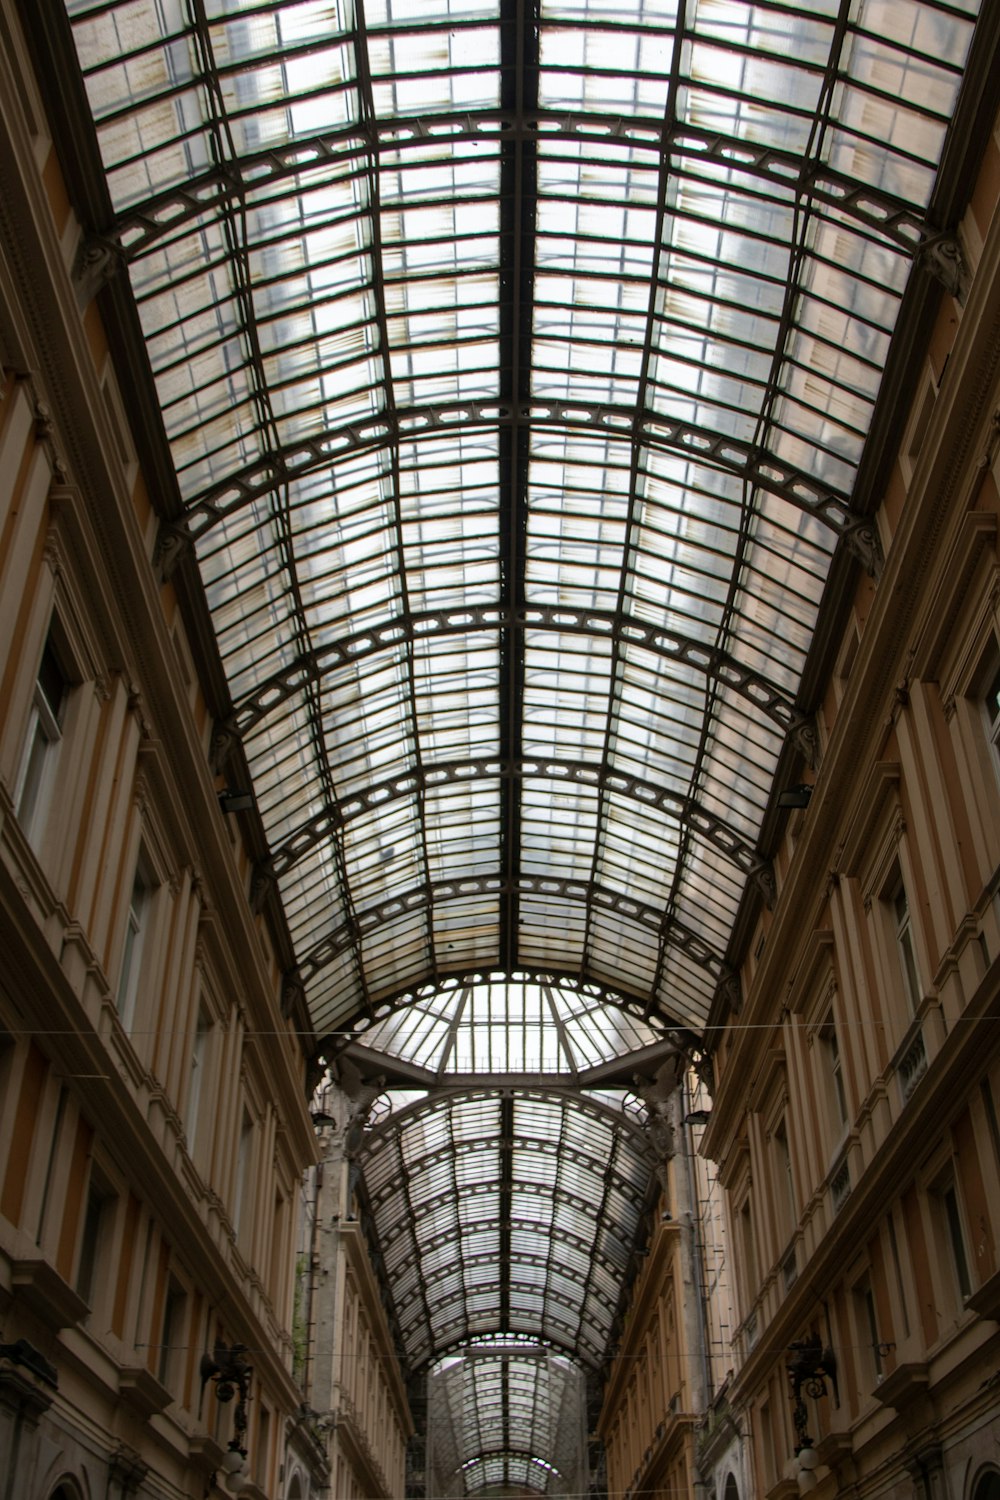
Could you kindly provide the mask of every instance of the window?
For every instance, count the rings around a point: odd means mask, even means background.
[[[76,1290],[87,1304],[92,1306],[96,1285],[96,1275],[104,1226],[108,1218],[113,1196],[103,1182],[92,1172],[82,1230],[76,1282]]]
[[[743,1313],[747,1313],[755,1301],[758,1289],[758,1276],[751,1203],[748,1197],[740,1209],[738,1218],[739,1232],[739,1257],[738,1276],[743,1288],[744,1298]]]
[[[30,838],[38,832],[44,812],[52,793],[70,683],[60,664],[50,635],[46,641],[35,687],[22,762],[15,791],[15,804],[18,818],[26,835]]]
[[[1000,770],[1000,656],[995,643],[991,662],[987,669],[986,686],[983,698],[983,705],[989,739],[992,748],[995,766]]]
[[[894,925],[896,945],[905,994],[912,1012],[916,1011],[922,997],[922,991],[916,957],[909,904],[906,890],[898,871],[890,899]]]
[[[858,1315],[859,1343],[868,1353],[863,1378],[880,1383],[884,1377],[883,1346],[879,1330],[874,1294],[870,1282],[866,1281],[855,1288],[854,1296]]]
[[[783,1118],[774,1133],[776,1152],[776,1207],[782,1221],[782,1231],[785,1238],[793,1232],[798,1222],[798,1213],[793,1178],[792,1163],[785,1120]],[[784,1213],[778,1205],[785,1204]]]
[[[147,924],[151,899],[151,888],[140,861],[136,869],[128,910],[117,998],[118,1011],[125,1029],[130,1029],[133,1024],[138,993],[144,932]]]
[[[205,1071],[207,1066],[211,1024],[203,1009],[199,1008],[191,1056],[191,1067],[187,1107],[186,1134],[189,1155],[193,1156],[198,1133],[198,1127]]]
[[[260,1407],[259,1425],[257,1434],[255,1474],[256,1482],[263,1488],[267,1487],[269,1463],[270,1431],[270,1414],[267,1407],[262,1403]]]
[[[895,1214],[892,1210],[887,1217],[887,1223],[888,1235],[896,1282],[904,1333],[907,1338],[910,1334],[910,1328],[906,1289],[903,1280],[902,1269],[895,1227]]]
[[[849,1118],[842,1063],[832,1010],[821,1028],[819,1034],[836,1124],[841,1127],[847,1124]]]
[[[940,1194],[944,1212],[953,1270],[962,1301],[966,1301],[971,1294],[971,1286],[962,1220],[955,1185],[951,1183],[944,1187]]]
[[[248,1113],[244,1109],[239,1140],[233,1211],[233,1226],[238,1236],[245,1227],[244,1220],[246,1207],[250,1199],[250,1176],[252,1168],[254,1125]]]
[[[172,1374],[176,1364],[174,1356],[184,1343],[184,1319],[186,1296],[184,1288],[171,1277],[168,1282],[164,1306],[157,1374],[160,1383],[169,1388]]]

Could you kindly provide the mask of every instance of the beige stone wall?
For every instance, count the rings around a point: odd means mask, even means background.
[[[942,291],[911,411],[900,416],[896,457],[875,520],[885,560],[877,577],[862,575],[847,604],[817,727],[820,755],[809,807],[789,814],[775,864],[777,901],[759,917],[742,974],[742,1006],[723,1017],[713,1114],[702,1148],[721,1165],[736,1276],[735,1374],[727,1395],[751,1436],[758,1495],[797,1494],[800,1487],[786,1365],[787,1345],[809,1334],[834,1347],[840,1394],[807,1401],[810,1435],[818,1445],[817,1493],[967,1498],[984,1465],[995,1464],[1000,1397],[996,1379],[1000,1293],[1000,746],[990,695],[1000,686],[1000,487],[1000,217],[995,213],[1000,162],[996,132],[959,236],[973,279],[963,304]]]
[[[246,1344],[253,1367],[248,1463],[259,1494],[278,1496],[286,1430],[297,1417],[301,1394],[291,1378],[294,1209],[299,1175],[315,1154],[297,1019],[282,1008],[281,933],[251,906],[252,862],[242,826],[219,810],[208,691],[197,673],[178,585],[163,582],[154,561],[156,529],[143,476],[124,421],[100,312],[78,264],[80,230],[49,142],[11,4],[3,0],[0,142],[0,752],[0,1317],[4,1344],[25,1337],[58,1371],[58,1389],[37,1426],[25,1421],[15,1380],[0,1389],[0,1442],[18,1448],[17,1497],[45,1500],[62,1475],[76,1475],[88,1494],[105,1495],[114,1453],[132,1454],[146,1495],[200,1495],[232,1432],[232,1407],[218,1407],[210,1384],[200,1410],[199,1358],[219,1340]]]
[[[400,1500],[405,1492],[407,1443],[414,1429],[397,1346],[393,1340],[359,1216],[345,1137],[351,1133],[354,1119],[350,1102],[335,1084],[327,1080],[321,1095],[322,1124],[319,1134],[322,1162],[313,1174],[316,1226],[311,1252],[310,1341],[306,1380],[308,1399],[329,1439],[331,1494],[363,1500]]]
[[[685,1299],[691,1295],[691,1222],[686,1209],[678,1210],[687,1200],[687,1170],[682,1153],[665,1163],[667,1183],[649,1242],[649,1252],[633,1288],[621,1338],[608,1377],[598,1429],[606,1450],[608,1496],[625,1497],[656,1494],[689,1495],[694,1475],[694,1437],[703,1402],[698,1375],[701,1354],[685,1316]]]

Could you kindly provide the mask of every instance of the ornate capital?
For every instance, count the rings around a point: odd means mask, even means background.
[[[190,534],[183,528],[164,521],[159,528],[153,554],[153,566],[158,572],[161,582],[168,582],[185,551],[191,548],[192,544]]]
[[[121,247],[114,241],[95,234],[87,234],[82,237],[78,245],[72,270],[72,278],[82,305],[89,303],[117,272],[123,259]]]
[[[944,232],[927,239],[916,253],[915,261],[940,283],[951,296],[964,303],[968,294],[971,278],[960,241],[954,233]]]
[[[841,531],[841,540],[846,547],[861,563],[868,575],[877,581],[881,573],[885,558],[874,522],[869,519],[862,519]]]

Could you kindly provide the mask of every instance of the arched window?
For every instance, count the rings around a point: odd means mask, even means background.
[[[1000,1500],[1000,1471],[992,1469],[981,1474],[976,1481],[972,1495],[972,1500]]]
[[[51,1494],[48,1500],[80,1500],[80,1492],[77,1486],[63,1479]]]
[[[296,1473],[293,1477],[289,1487],[287,1500],[302,1500],[303,1492],[299,1475]]]
[[[724,1493],[723,1500],[740,1500],[738,1485],[734,1476],[730,1473],[727,1478]]]

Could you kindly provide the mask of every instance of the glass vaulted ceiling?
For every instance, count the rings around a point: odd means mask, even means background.
[[[111,197],[106,233],[127,265],[176,475],[170,549],[194,549],[211,615],[316,1033],[359,1039],[338,1075],[345,1086],[371,1052],[410,1074],[360,1149],[361,1182],[409,1367],[427,1369],[446,1352],[501,1350],[472,1383],[485,1428],[470,1421],[454,1457],[468,1492],[522,1459],[522,1483],[543,1490],[561,1460],[528,1408],[529,1374],[490,1408],[485,1393],[506,1341],[536,1341],[598,1369],[614,1336],[655,1178],[651,1144],[606,1088],[639,1057],[656,1072],[682,1029],[700,1031],[725,968],[737,907],[760,865],[759,835],[782,748],[800,726],[799,686],[833,556],[858,523],[854,484],[971,40],[973,0],[602,0],[67,0]],[[497,1090],[498,1077],[527,1072],[539,1078]]]
[[[650,1013],[698,1030],[709,1013],[784,740],[797,724],[796,695],[833,552],[852,525],[851,491],[970,41],[975,5],[914,0],[758,0],[68,0],[75,39],[184,507],[173,541],[195,546],[288,921],[320,1036],[430,980],[499,970],[578,978],[639,999]]]

